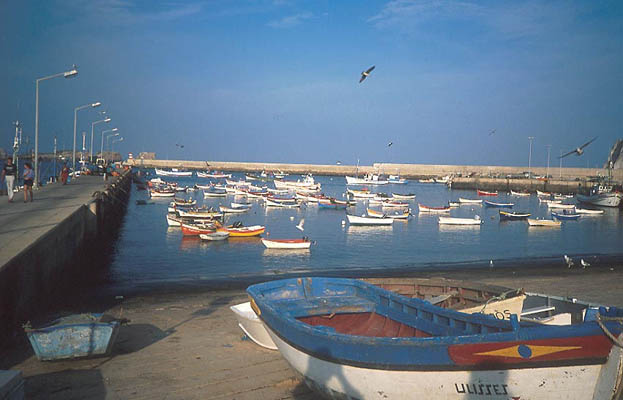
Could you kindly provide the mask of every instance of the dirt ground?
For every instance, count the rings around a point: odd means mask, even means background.
[[[308,390],[277,352],[261,348],[244,337],[229,306],[247,301],[245,290],[206,290],[196,289],[142,294],[129,298],[117,299],[117,304],[108,308],[107,313],[120,318],[126,318],[131,321],[122,327],[112,354],[108,357],[94,359],[54,362],[41,362],[36,359],[28,343],[24,340],[13,346],[0,363],[0,369],[18,369],[24,373],[27,399],[315,399],[316,395]],[[608,267],[570,270],[563,266],[552,266],[552,268],[505,270],[488,269],[454,272],[416,274],[419,277],[441,277],[493,284],[515,288],[521,287],[528,291],[576,298],[587,301],[623,307],[623,267]]]

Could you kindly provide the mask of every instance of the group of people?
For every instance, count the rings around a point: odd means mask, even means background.
[[[14,193],[14,187],[18,172],[17,167],[13,162],[13,158],[9,157],[4,166],[0,175],[0,181],[4,180],[6,184],[9,204],[13,201]],[[24,170],[23,174],[24,186],[24,203],[33,201],[33,193],[32,189],[35,176],[34,172],[30,163],[24,163]]]

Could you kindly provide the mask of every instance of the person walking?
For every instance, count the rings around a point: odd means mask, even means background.
[[[61,171],[61,180],[63,185],[66,185],[67,183],[68,178],[69,174],[69,169],[65,163]]]
[[[17,166],[13,164],[13,160],[9,157],[5,165],[2,170],[1,177],[0,181],[5,180],[6,182],[8,198],[8,203],[12,202],[13,197],[14,193],[13,189],[15,181],[17,174]]]
[[[23,175],[24,181],[24,203],[28,202],[28,192],[30,195],[30,201],[33,202],[33,192],[32,190],[34,178],[34,172],[30,163],[24,163],[24,171]]]

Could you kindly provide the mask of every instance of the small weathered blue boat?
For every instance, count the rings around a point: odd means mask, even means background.
[[[570,213],[562,212],[564,213],[559,213],[552,211],[551,214],[554,219],[563,220],[576,220],[580,218],[580,214],[576,213]]]
[[[590,309],[582,323],[562,326],[543,325],[532,322],[520,322],[514,314],[509,321],[482,314],[467,314],[434,306],[426,301],[404,297],[358,280],[333,278],[298,278],[257,284],[248,288],[252,307],[265,325],[269,334],[281,353],[294,369],[301,373],[309,386],[332,399],[455,399],[478,398],[505,399],[616,399],[623,373],[622,325],[623,311],[615,308]]]
[[[77,314],[57,319],[38,328],[25,327],[25,331],[36,355],[39,360],[53,360],[94,356],[100,356],[108,354],[111,350],[119,330],[120,322],[108,316],[102,314],[88,313],[86,314]]]
[[[503,211],[499,211],[499,216],[501,221],[506,220],[522,220],[527,219],[531,215],[530,213],[512,212]]]
[[[495,202],[484,200],[484,202],[485,206],[489,207],[506,208],[511,208],[515,205],[512,203],[503,203]]]

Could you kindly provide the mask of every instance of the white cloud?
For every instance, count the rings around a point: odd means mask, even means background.
[[[284,17],[278,20],[274,20],[267,23],[267,26],[274,28],[281,29],[285,29],[294,27],[299,25],[305,21],[311,19],[313,16],[313,14],[309,12],[301,13]]]

